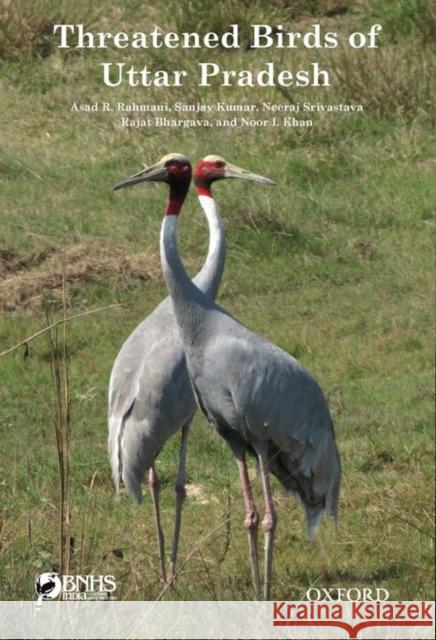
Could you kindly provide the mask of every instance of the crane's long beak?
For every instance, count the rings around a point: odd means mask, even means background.
[[[256,174],[232,164],[227,163],[226,167],[224,171],[224,178],[236,178],[253,181],[259,183],[272,186],[276,184],[275,182],[263,176]]]
[[[165,181],[167,177],[167,171],[165,166],[160,161],[154,165],[146,168],[118,183],[112,188],[116,190],[131,186],[144,181]]]

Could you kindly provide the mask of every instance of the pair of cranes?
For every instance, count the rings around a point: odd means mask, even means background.
[[[211,190],[214,181],[230,178],[239,178],[267,185],[274,184],[271,180],[235,166],[218,156],[207,156],[195,166],[194,181],[198,197],[209,226],[209,247],[205,264],[192,281],[185,271],[177,249],[178,219],[191,182],[192,168],[186,156],[174,153],[164,156],[158,163],[115,185],[118,190],[144,181],[165,182],[170,190],[161,231],[160,248],[162,268],[169,295],[135,330],[125,342],[114,363],[109,388],[109,451],[113,477],[117,490],[122,482],[133,499],[140,502],[142,498],[141,485],[147,472],[153,502],[162,577],[170,582],[174,579],[183,502],[185,495],[185,465],[189,426],[198,405],[219,435],[230,445],[238,466],[245,508],[245,526],[248,536],[250,561],[256,597],[261,595],[257,542],[259,519],[252,493],[246,462],[246,453],[254,454],[258,461],[264,497],[264,517],[262,523],[265,539],[264,598],[269,600],[271,595],[273,544],[277,521],[268,473],[275,475],[286,490],[295,493],[305,508],[310,539],[315,538],[323,511],[337,518],[341,465],[328,405],[317,382],[293,357],[247,328],[214,302],[223,272],[225,259],[225,233],[218,206]],[[154,462],[166,440],[181,429],[180,461],[176,483],[176,515],[169,576],[166,572],[163,534],[159,512],[159,486]]]

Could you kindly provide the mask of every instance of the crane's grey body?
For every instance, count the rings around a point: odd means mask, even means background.
[[[121,480],[132,498],[139,502],[142,498],[141,486],[146,471],[153,463],[167,440],[191,419],[196,409],[196,405],[189,379],[184,351],[181,342],[170,299],[166,298],[134,331],[125,342],[115,361],[110,381],[109,402],[109,442],[114,482],[118,488]]]
[[[317,382],[293,357],[247,328],[201,292],[187,277],[177,251],[177,216],[167,216],[163,222],[161,236],[161,258],[164,277],[171,296],[187,359],[188,369],[199,406],[218,432],[230,445],[238,463],[245,504],[253,577],[257,595],[259,591],[259,575],[257,555],[257,515],[246,469],[245,455],[247,451],[255,454],[259,461],[265,500],[265,516],[263,523],[265,534],[265,598],[270,599],[273,543],[276,518],[268,472],[272,472],[285,488],[297,494],[305,507],[310,538],[315,537],[321,515],[325,511],[337,518],[341,468],[330,412],[324,396]]]
[[[242,325],[217,305],[210,305],[205,315],[204,326],[195,340],[195,349],[187,348],[188,366],[200,406],[208,419],[236,453],[246,452],[256,453],[262,448],[266,448],[270,471],[279,479],[285,488],[298,494],[307,509],[310,525],[317,520],[317,514],[324,509],[336,514],[339,464],[331,417],[326,400],[317,382],[292,356]]]
[[[161,239],[161,251],[164,276],[171,294],[187,358],[188,368],[199,405],[209,420],[235,451],[248,450],[255,453],[261,447],[267,447],[270,469],[288,490],[293,490],[300,496],[306,508],[310,527],[315,526],[324,507],[336,516],[340,477],[340,464],[330,412],[324,396],[317,382],[292,356],[247,328],[210,299],[189,280],[177,253],[176,238],[177,222],[174,217],[167,217],[164,221]]]
[[[146,319],[142,321],[125,342],[114,363],[110,381],[109,394],[109,450],[114,481],[117,488],[123,481],[129,494],[138,502],[142,499],[141,485],[146,471],[152,465],[166,441],[182,427],[190,421],[196,409],[196,404],[186,364],[186,360],[171,300],[168,296]],[[222,275],[225,258],[225,235],[218,208],[213,199],[199,197],[209,224],[210,238],[208,256],[202,269],[194,279],[197,286],[209,296],[215,298]]]

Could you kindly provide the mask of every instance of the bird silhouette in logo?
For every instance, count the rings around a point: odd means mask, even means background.
[[[62,583],[60,578],[58,574],[54,573],[47,572],[42,574],[36,579],[35,584],[35,589],[38,596],[38,601],[55,599],[60,593],[62,588]]]

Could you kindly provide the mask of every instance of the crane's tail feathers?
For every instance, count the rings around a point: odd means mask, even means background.
[[[137,473],[133,470],[129,468],[124,442],[124,438],[126,423],[130,416],[134,403],[133,401],[128,411],[124,413],[122,417],[109,416],[109,427],[108,448],[112,472],[112,476],[117,496],[123,483],[126,488],[127,492],[134,501],[138,503],[142,502],[142,493],[141,486],[143,475]]]
[[[324,497],[323,505],[311,505],[305,504],[309,539],[313,541],[316,539],[323,514],[333,517],[336,527],[338,531],[339,523],[338,512],[341,475],[341,467],[339,455],[336,449],[335,456],[330,483]]]
[[[114,416],[109,416],[109,423],[108,450],[112,473],[112,477],[115,487],[116,493],[119,494],[122,481],[122,466],[120,456],[120,433],[123,427],[123,418],[118,418]]]
[[[306,506],[307,525],[308,531],[308,536],[310,541],[313,542],[315,541],[317,537],[319,532],[320,524],[323,513],[323,509],[315,509],[311,507]]]
[[[146,473],[153,463],[159,453],[162,446],[162,431],[157,431],[153,434],[146,420],[137,420],[132,411],[134,404],[134,400],[128,411],[119,417],[113,415],[109,417],[109,433],[108,446],[113,480],[117,494],[123,485],[131,499],[139,504],[143,501],[142,487]],[[145,439],[147,446],[143,445]]]
[[[143,479],[143,474],[139,474],[132,470],[126,465],[124,465],[123,470],[123,482],[126,488],[126,490],[131,499],[138,504],[141,504],[143,501],[143,494],[141,486]]]
[[[342,473],[340,460],[338,452],[336,450],[336,465],[335,470],[332,481],[326,496],[326,513],[334,518],[337,531],[339,527],[339,517],[338,513],[339,507],[339,501],[341,477]]]

